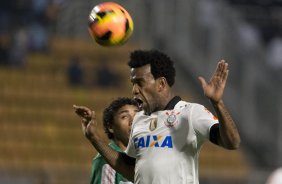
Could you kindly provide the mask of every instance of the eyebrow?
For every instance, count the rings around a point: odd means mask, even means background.
[[[124,110],[120,112],[117,114],[119,115],[123,113],[129,113],[129,110]],[[138,112],[138,109],[135,109],[133,110]]]
[[[124,110],[120,112],[117,114],[119,115],[123,113],[128,113],[130,111],[128,110]]]
[[[140,77],[138,78],[131,78],[131,82],[133,82],[131,83],[136,82],[134,83],[144,81],[144,77]]]

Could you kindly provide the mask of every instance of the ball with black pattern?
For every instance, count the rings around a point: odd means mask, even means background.
[[[112,2],[105,2],[95,6],[92,10],[89,16],[89,22],[88,29],[90,34],[97,43],[103,46],[115,46],[124,44],[128,40],[132,34],[134,25],[133,26],[133,21],[129,13],[120,5],[116,3]]]

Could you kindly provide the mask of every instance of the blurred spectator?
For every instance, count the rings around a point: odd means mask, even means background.
[[[26,63],[26,58],[28,51],[28,39],[26,30],[22,27],[19,27],[19,28],[15,30],[12,41],[11,46],[9,53],[9,65],[15,67],[24,67]]]
[[[10,1],[1,1],[0,12],[0,65],[3,66],[7,66],[9,63],[9,53],[11,48],[11,44],[12,40],[11,41],[12,35],[12,25],[13,21],[12,17],[13,13],[12,11],[14,2]]]
[[[28,50],[28,41],[26,29],[21,26],[18,26],[18,27],[14,29],[9,31],[5,30],[1,30],[0,33],[0,63],[2,66],[6,66],[21,67],[25,65],[26,61],[26,57]]]
[[[31,9],[32,9],[33,17],[39,21],[43,22],[44,23],[48,22],[47,21],[47,11],[49,3],[50,0],[32,0]]]
[[[0,65],[5,66],[3,65],[8,65],[9,61],[9,57],[10,43],[10,37],[9,33],[4,32],[0,32]]]
[[[267,48],[267,54],[266,58],[267,62],[272,69],[277,71],[277,72],[281,71],[282,67],[282,37],[276,36],[278,37],[274,37],[270,42]]]
[[[207,28],[208,29],[218,26],[220,22],[219,22],[221,18],[219,6],[220,4],[215,1],[211,0],[199,0],[197,6],[197,16],[198,14],[197,20],[200,25]]]
[[[18,25],[27,25],[30,21],[32,17],[32,11],[31,7],[32,3],[31,0],[13,0],[11,6],[12,4],[11,15],[13,19],[13,22],[12,22],[16,27],[13,28],[18,28]]]
[[[60,8],[58,2],[54,0],[32,0],[32,6],[31,4],[32,14],[32,18],[30,21],[29,38],[30,36],[30,47],[31,51],[35,51],[46,52],[49,50],[49,43],[50,37],[54,32],[54,25],[56,22],[58,12]]]
[[[28,52],[33,51],[45,52],[49,50],[50,30],[52,32],[53,24],[56,20],[58,11],[60,7],[59,6],[62,0],[16,0],[12,1],[1,1],[0,12],[0,64],[10,66],[23,66],[25,63],[25,59]]]
[[[218,2],[213,0],[201,0],[197,2],[196,13],[197,11],[196,21],[199,27],[200,35],[201,33],[201,38],[198,42],[199,46],[202,50],[204,54],[208,56],[210,54],[213,40],[213,35],[215,34],[216,28],[220,27],[221,23],[222,17],[220,14],[220,7]]]
[[[262,44],[262,41],[259,30],[254,26],[244,21],[239,22],[240,25],[237,26],[239,39],[240,41],[238,44],[240,50],[244,56],[247,56],[251,54],[257,54],[258,49],[259,49]]]
[[[71,86],[77,86],[75,87],[83,86],[84,84],[84,71],[80,63],[80,58],[75,56],[73,56],[70,60],[70,62],[67,71],[68,81]]]
[[[48,31],[45,26],[38,22],[34,21],[34,23],[33,21],[29,27],[29,43],[30,51],[48,52],[49,40],[49,36]]]
[[[103,88],[112,87],[116,87],[120,86],[120,76],[111,68],[110,63],[107,58],[104,58],[99,61],[100,65],[95,74],[96,76],[95,75],[96,80],[95,85],[96,85]]]
[[[64,0],[50,0],[47,10],[47,15],[49,23],[49,31],[52,35],[53,34],[56,32],[56,27],[55,29],[57,22],[60,11],[62,8],[64,4]]]

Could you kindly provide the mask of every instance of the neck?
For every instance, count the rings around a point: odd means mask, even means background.
[[[114,139],[115,140],[113,140],[118,147],[122,150],[125,151],[125,150],[127,146],[126,145],[122,143],[122,141]]]
[[[167,89],[161,93],[158,93],[155,97],[156,101],[156,105],[154,109],[150,111],[144,111],[145,115],[149,115],[154,112],[162,110],[164,110],[169,102],[173,99],[174,96],[175,98],[175,95],[172,90],[168,89]]]
[[[160,107],[163,111],[167,105],[175,96],[175,95],[170,89],[168,92],[164,94],[161,98],[161,104],[160,102],[161,106],[162,107]]]

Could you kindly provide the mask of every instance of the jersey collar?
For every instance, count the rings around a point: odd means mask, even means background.
[[[166,106],[164,109],[165,110],[170,110],[174,109],[175,105],[180,101],[181,101],[181,97],[177,96],[175,96],[175,98],[174,96]]]
[[[123,152],[119,146],[112,140],[111,140],[109,144],[109,146],[115,150],[117,150],[119,152]]]

